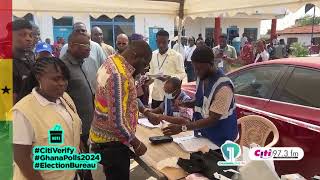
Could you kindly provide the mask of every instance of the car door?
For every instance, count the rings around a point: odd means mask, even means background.
[[[235,72],[228,75],[232,80],[234,84],[234,88],[236,101],[237,105],[237,112],[238,118],[244,116],[253,114],[257,114],[256,111],[262,111],[270,99],[277,85],[284,73],[288,67],[286,65],[276,64],[269,64],[263,65],[258,65],[250,66],[247,68]],[[252,110],[255,109],[255,111]]]
[[[302,160],[295,162],[291,162],[279,161],[275,163],[277,171],[282,174],[293,172],[297,172],[308,178],[320,171],[320,166],[315,165],[314,162],[320,162],[320,156],[319,152],[320,146],[319,140],[320,136],[320,70],[316,69],[298,66],[291,66],[279,84],[273,96],[266,106],[265,110],[274,114],[276,114],[273,119],[274,124],[276,125],[280,134],[280,138],[277,146],[285,146],[301,147],[304,151],[304,157]]]

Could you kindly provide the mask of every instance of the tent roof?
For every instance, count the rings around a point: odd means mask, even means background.
[[[38,0],[13,0],[13,14],[17,16],[21,17],[28,13],[38,14],[39,15],[46,14],[58,18],[64,16],[74,16],[82,14],[88,14],[96,18],[102,15],[106,15],[112,18],[117,15],[122,15],[127,18],[133,15],[142,14],[165,14],[175,16],[178,14],[179,6],[178,0],[159,0],[155,1],[145,0],[65,0],[57,2],[58,1]],[[275,17],[286,14],[286,10],[295,11],[299,8],[308,3],[313,3],[320,7],[320,0],[223,0],[225,1],[217,0],[185,0],[184,7],[184,16],[193,18],[200,17],[215,17],[219,16],[228,17],[232,17],[239,14],[245,14],[253,17],[257,17],[265,15],[269,15],[266,17]]]
[[[308,3],[312,3],[316,5],[316,6],[320,6],[320,0],[223,0],[225,1],[217,0],[209,0],[211,1],[204,0],[186,0],[184,10],[185,8],[185,16],[189,16],[193,18],[200,17],[216,17],[221,16],[228,17],[232,17],[238,14],[238,13],[250,15],[257,16],[265,14],[273,14],[276,18],[278,14],[279,15],[284,15],[287,10],[294,12],[303,6]]]
[[[58,1],[38,0],[13,0],[13,14],[19,17],[21,17],[28,13],[40,15],[50,15],[56,18],[59,18],[63,16],[74,16],[83,14],[90,15],[96,18],[102,15],[106,15],[111,18],[117,15],[121,15],[127,18],[133,15],[142,14],[166,14],[175,16],[179,8],[179,3],[170,2],[138,0],[65,0],[57,2]]]

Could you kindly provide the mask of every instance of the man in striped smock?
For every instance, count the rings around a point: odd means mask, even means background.
[[[139,156],[143,155],[146,151],[146,147],[135,135],[138,117],[138,108],[136,87],[134,83],[134,77],[143,72],[146,67],[150,62],[152,53],[148,44],[142,40],[138,40],[136,41],[132,41],[128,47],[120,54],[116,54],[108,57],[108,59],[99,69],[97,75],[97,89],[95,97],[95,110],[93,120],[91,125],[90,134],[91,149],[93,152],[101,154],[101,163],[104,167],[106,179],[111,180],[129,180],[130,168],[129,170],[131,152],[129,148],[132,146],[135,154]]]

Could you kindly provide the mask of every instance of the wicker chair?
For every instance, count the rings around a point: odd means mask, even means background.
[[[240,123],[241,127],[240,144],[242,146],[250,147],[250,143],[255,143],[261,146],[262,147],[271,147],[275,145],[278,141],[279,139],[279,133],[275,125],[269,120],[261,116],[255,115],[249,115],[238,119],[238,126]],[[272,142],[266,145],[266,141],[268,137],[271,132],[273,133],[273,138]]]

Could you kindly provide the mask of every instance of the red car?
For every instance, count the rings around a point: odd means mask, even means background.
[[[261,115],[271,120],[276,126],[280,135],[279,143],[275,146],[282,147],[301,147],[304,151],[304,158],[299,161],[275,161],[276,169],[279,175],[294,173],[298,173],[309,179],[311,177],[320,173],[320,57],[310,57],[306,58],[290,58],[249,65],[227,74],[232,80],[234,84],[238,118],[248,115],[253,114]],[[189,95],[193,96],[195,92],[195,83],[190,83],[183,86],[183,88]]]

